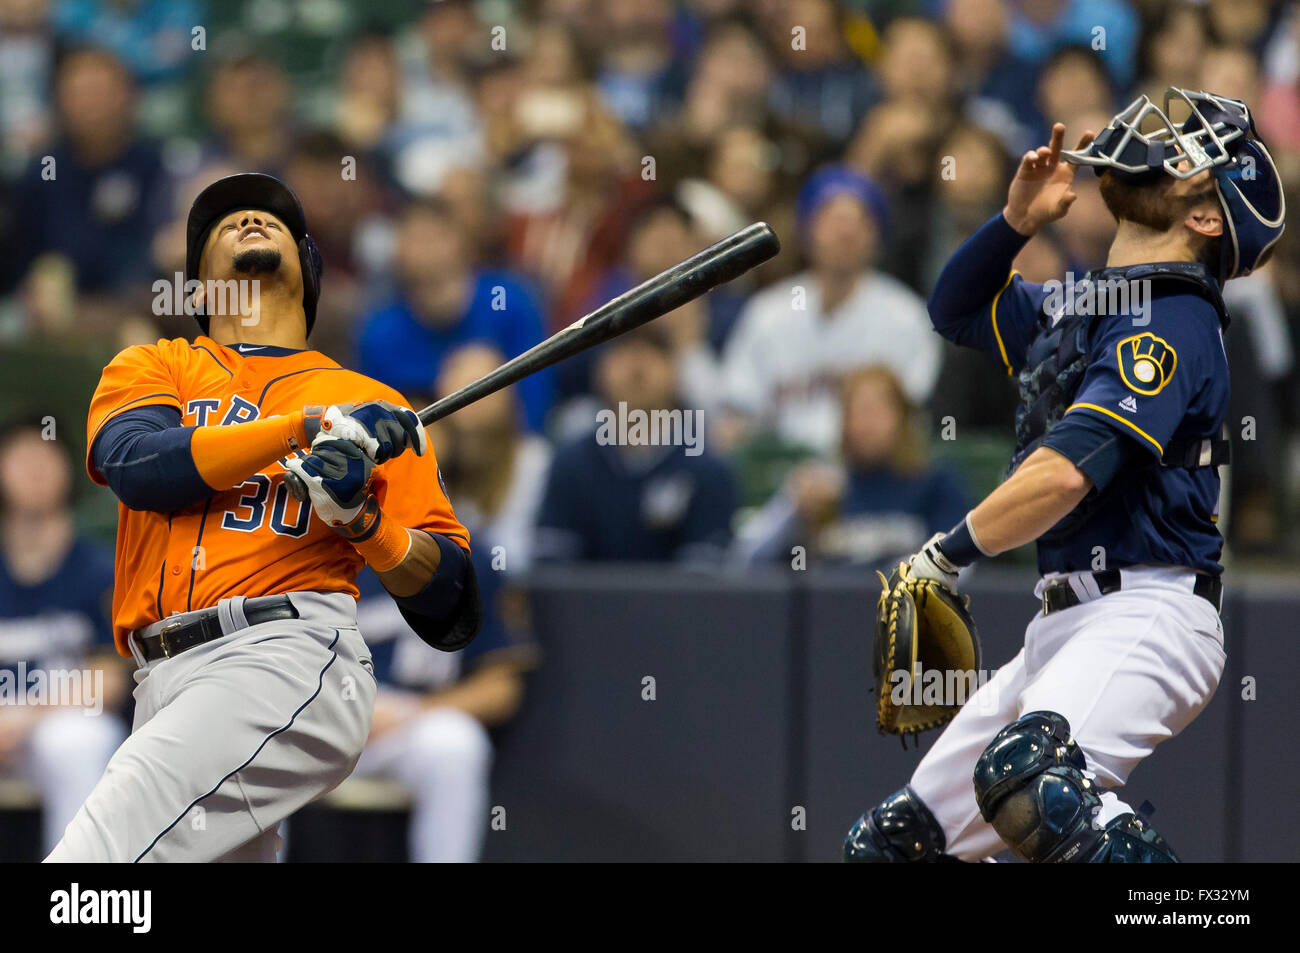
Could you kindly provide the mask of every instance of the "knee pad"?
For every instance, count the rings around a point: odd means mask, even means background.
[[[1056,712],[1042,711],[1027,714],[999,732],[978,759],[974,773],[975,796],[982,816],[1017,855],[1030,862],[1085,862],[1105,844],[1105,832],[1094,827],[1091,821],[1102,805],[1095,784],[1083,774],[1086,764],[1083,754],[1071,738],[1068,721]]]
[[[905,787],[859,818],[846,837],[843,852],[844,862],[892,863],[944,861],[956,859],[944,853],[946,838],[938,823],[924,803],[910,786]]]

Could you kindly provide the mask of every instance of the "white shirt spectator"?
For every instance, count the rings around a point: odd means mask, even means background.
[[[748,417],[757,429],[772,430],[781,438],[829,455],[838,444],[840,427],[838,381],[843,373],[871,364],[886,365],[898,378],[909,399],[923,405],[935,385],[941,357],[940,340],[932,329],[923,301],[903,283],[881,272],[865,273],[845,300],[829,314],[823,311],[819,281],[808,271],[754,295],[741,315],[723,356],[721,372],[721,404]]]

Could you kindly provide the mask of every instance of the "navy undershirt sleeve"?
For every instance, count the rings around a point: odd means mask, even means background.
[[[190,446],[194,427],[181,427],[181,414],[176,408],[163,405],[150,405],[121,412],[104,423],[96,437],[92,450],[92,463],[120,500],[131,509],[164,513],[173,512],[212,496],[216,491],[202,480],[195,465]]]
[[[1014,230],[999,213],[987,222],[960,246],[949,259],[938,278],[928,304],[928,309],[936,329],[942,333],[953,324],[958,323],[996,297],[1006,282],[1014,260],[1030,239]]]
[[[1043,444],[1066,457],[1088,476],[1098,491],[1103,490],[1119,472],[1139,459],[1143,450],[1132,440],[1114,428],[1088,414],[1072,413],[1067,415],[1044,437]]]

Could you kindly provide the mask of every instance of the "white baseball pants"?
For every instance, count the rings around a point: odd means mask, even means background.
[[[1089,573],[1072,574],[1071,585],[1089,602],[1045,616],[1040,612],[1027,627],[1024,648],[971,697],[916,768],[910,783],[945,831],[946,852],[968,862],[989,857],[1007,848],[976,807],[972,777],[977,759],[999,730],[1028,712],[1050,709],[1064,716],[1087,761],[1088,771],[1102,789],[1123,786],[1134,767],[1163,741],[1180,733],[1209,702],[1218,684],[1226,660],[1221,621],[1211,602],[1193,594],[1194,573],[1177,567],[1140,567],[1122,570],[1122,590],[1099,597]],[[1106,791],[1097,824],[1133,810],[1114,794]],[[1041,596],[1042,580],[1034,594]]]

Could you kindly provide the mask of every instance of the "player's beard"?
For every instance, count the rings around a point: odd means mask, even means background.
[[[1154,181],[1134,181],[1119,177],[1108,169],[1100,178],[1099,184],[1102,198],[1108,209],[1117,221],[1126,220],[1158,232],[1167,232],[1182,221],[1187,212],[1215,194],[1214,180],[1210,177],[1195,193],[1179,196],[1169,195],[1176,180],[1163,175]]]
[[[244,275],[274,274],[280,268],[282,261],[282,255],[278,249],[272,248],[254,248],[236,253],[233,260],[233,265],[236,272]]]

